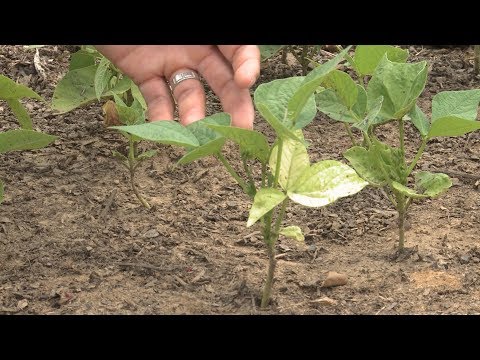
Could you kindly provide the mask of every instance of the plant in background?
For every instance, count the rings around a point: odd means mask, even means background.
[[[259,45],[260,50],[261,54],[261,61],[264,61],[281,51],[282,51],[282,61],[286,64],[286,59],[287,53],[293,54],[299,63],[302,67],[303,76],[308,73],[308,67],[310,64],[314,55],[318,53],[322,45]],[[295,51],[294,47],[300,47],[300,52]]]
[[[476,74],[479,75],[480,73],[480,45],[474,45],[474,69]]]
[[[417,105],[417,101],[426,84],[428,71],[426,62],[412,63],[404,63],[407,57],[398,50],[370,47],[358,47],[354,58],[349,60],[357,72],[362,84],[356,84],[348,74],[336,71],[329,74],[323,85],[324,89],[316,95],[317,105],[321,111],[333,118],[360,130],[363,136],[363,143],[359,147],[350,133],[354,146],[346,151],[344,155],[360,176],[371,185],[383,188],[399,214],[399,238],[398,247],[399,253],[404,250],[405,234],[404,226],[406,214],[414,199],[434,198],[446,191],[453,184],[447,174],[420,171],[414,174],[414,185],[410,187],[410,177],[424,151],[429,140],[435,137],[463,135],[480,128],[480,122],[476,121],[477,117],[477,109],[480,99],[480,90],[454,91],[441,92],[432,98],[432,113],[430,121]],[[405,121],[411,121],[420,134],[422,141],[412,161],[407,161],[405,149]],[[390,122],[396,122],[398,130],[398,146],[394,147],[378,140],[376,133],[382,125]],[[365,90],[363,80],[366,75],[372,75]],[[391,56],[396,62],[390,60]]]
[[[61,79],[56,88],[53,97],[52,107],[60,113],[64,113],[86,104],[104,99],[108,99],[103,106],[106,126],[125,125],[133,126],[146,123],[145,115],[147,106],[137,86],[129,78],[125,76],[106,58],[94,48],[89,46],[84,46],[72,56],[68,73]],[[127,139],[129,144],[127,154],[122,154],[113,150],[113,155],[129,172],[131,188],[137,198],[144,207],[151,209],[150,205],[139,192],[134,180],[136,170],[141,163],[155,155],[157,151],[151,150],[138,154],[138,144],[140,139],[127,133],[121,132]]]
[[[332,203],[339,198],[351,195],[361,190],[367,183],[359,177],[353,169],[338,161],[326,160],[311,164],[307,150],[308,144],[303,137],[302,129],[314,119],[317,111],[313,93],[341,61],[348,49],[304,77],[293,77],[262,84],[255,91],[254,100],[256,107],[276,133],[276,140],[270,145],[263,133],[230,126],[230,116],[225,113],[216,114],[184,127],[180,127],[170,133],[170,142],[187,147],[187,153],[179,160],[178,164],[185,164],[210,155],[215,156],[238,183],[252,201],[247,227],[259,222],[262,229],[263,241],[267,248],[269,263],[266,281],[262,296],[261,307],[266,308],[269,304],[276,262],[275,257],[275,244],[280,235],[303,241],[302,229],[297,226],[283,226],[283,219],[290,200],[308,207],[321,207]],[[166,135],[164,129],[158,130],[153,127],[155,123],[141,125],[116,127],[114,128],[143,139],[153,139],[153,131]],[[243,171],[242,177],[221,152],[226,139],[238,144]],[[177,124],[173,122],[159,122],[163,124]],[[166,143],[166,137],[161,141]]]
[[[54,141],[58,137],[38,132],[33,130],[33,125],[30,117],[27,111],[20,101],[20,99],[29,98],[43,100],[41,96],[26,86],[19,84],[0,74],[0,100],[6,101],[12,111],[16,117],[19,123],[21,128],[7,131],[0,133],[0,153],[4,153],[13,151],[37,149],[45,147]],[[4,196],[4,184],[0,179],[0,204],[3,200]]]

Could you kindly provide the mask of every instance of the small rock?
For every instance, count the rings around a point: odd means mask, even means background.
[[[25,299],[21,299],[23,300],[18,301],[17,305],[17,309],[21,310],[25,309],[28,305],[28,301]]]
[[[160,235],[158,231],[154,229],[151,229],[147,231],[144,235],[144,237],[149,238],[154,238],[159,236]]]
[[[461,264],[465,264],[469,263],[471,256],[467,254],[462,254],[460,258],[460,262]]]
[[[323,282],[321,286],[322,287],[328,287],[339,286],[347,284],[347,276],[344,274],[339,273],[332,271],[331,271],[327,273],[327,277],[326,278]]]
[[[309,245],[307,249],[308,251],[313,252],[317,249],[316,245],[314,244],[310,245]]]
[[[89,246],[86,246],[86,250],[89,252],[93,250],[93,247]]]

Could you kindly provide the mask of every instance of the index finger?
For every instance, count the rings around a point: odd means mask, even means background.
[[[234,79],[237,85],[241,88],[251,88],[259,76],[260,72],[260,51],[257,45],[219,45],[218,48],[223,55],[232,65],[234,72]]]

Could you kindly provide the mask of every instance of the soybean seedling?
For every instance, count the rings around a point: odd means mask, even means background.
[[[230,127],[230,116],[225,113],[216,114],[184,127],[184,133],[175,135],[195,140],[198,144],[185,146],[188,152],[179,160],[179,164],[186,164],[201,158],[212,155],[218,159],[252,201],[247,227],[260,223],[263,241],[266,246],[269,261],[266,280],[261,299],[261,307],[266,308],[270,301],[276,263],[275,256],[275,245],[280,235],[303,241],[303,235],[300,226],[283,226],[283,219],[290,201],[309,207],[319,207],[328,205],[340,198],[351,195],[361,190],[367,183],[359,177],[353,169],[338,161],[326,160],[311,164],[307,150],[307,143],[303,136],[302,129],[314,119],[317,111],[313,92],[321,85],[325,78],[342,61],[347,49],[328,62],[317,68],[306,76],[281,79],[260,85],[255,91],[254,102],[261,115],[275,131],[276,137],[273,144],[269,144],[266,137],[258,131]],[[238,144],[243,170],[243,176],[238,173],[222,152],[226,139]],[[118,129],[139,137],[144,137],[138,128],[125,126]]]

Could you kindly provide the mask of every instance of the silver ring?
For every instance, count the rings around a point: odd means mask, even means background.
[[[190,79],[193,79],[200,80],[198,75],[195,71],[190,70],[186,71],[185,71],[175,74],[172,78],[170,82],[170,87],[172,92],[173,92],[176,86],[183,81]]]

